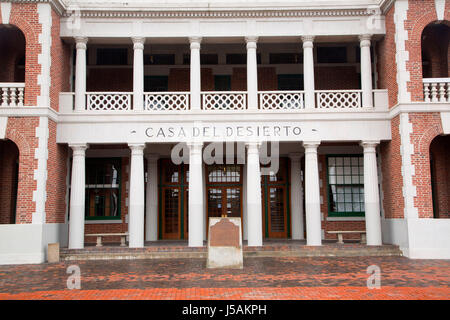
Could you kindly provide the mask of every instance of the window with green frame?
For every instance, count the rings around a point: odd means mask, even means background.
[[[327,155],[328,204],[328,217],[346,217],[365,216],[364,197],[364,178],[363,155]]]
[[[86,161],[86,179],[85,216],[87,220],[117,219],[117,220],[121,219],[120,209],[121,199],[121,158],[110,158],[106,159],[100,158],[88,158]]]

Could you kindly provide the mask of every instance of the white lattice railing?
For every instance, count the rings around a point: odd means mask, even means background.
[[[147,92],[149,93],[144,93],[145,101],[144,109],[150,111],[172,111],[189,110],[189,100],[190,92]]]
[[[316,93],[316,97],[317,101],[316,108],[321,109],[357,109],[362,107],[361,98],[362,94],[362,90],[317,90]]]
[[[24,102],[24,95],[25,83],[0,83],[0,106],[5,107],[19,107],[23,106]]]
[[[202,110],[243,110],[247,109],[247,93],[242,91],[228,91],[224,92],[205,92],[201,94],[202,100]]]
[[[450,102],[450,78],[423,78],[424,98],[424,102]]]
[[[304,91],[264,91],[259,93],[259,109],[264,110],[298,110],[304,108]]]
[[[91,111],[114,111],[131,110],[132,100],[132,93],[114,92],[89,92],[85,94],[87,98],[86,105],[86,110]]]

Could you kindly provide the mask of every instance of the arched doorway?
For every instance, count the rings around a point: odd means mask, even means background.
[[[433,139],[432,143],[430,145],[430,159],[431,181],[433,205],[433,214],[434,218],[450,218],[450,136],[439,136]]]
[[[448,20],[443,22],[434,22],[425,27],[422,33],[421,43],[422,53],[422,74],[423,78],[448,78],[448,59],[450,36],[450,29]]]
[[[26,44],[25,37],[21,30],[12,25],[0,25],[0,82],[8,82],[6,83],[17,82],[21,83],[25,82],[25,50]]]
[[[19,160],[19,150],[15,143],[10,140],[0,141],[0,224],[14,224],[16,221],[16,208],[18,184]]]

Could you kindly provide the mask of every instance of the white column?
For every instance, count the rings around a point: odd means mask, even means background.
[[[376,147],[379,143],[379,141],[363,141],[361,144],[364,150],[364,189],[365,211],[366,234],[367,238],[367,245],[381,245],[382,243],[379,195],[378,178],[376,152]]]
[[[368,108],[373,108],[372,82],[372,73],[371,54],[370,49],[371,43],[370,38],[371,40],[371,35],[362,35],[358,38],[360,39],[361,59],[360,57],[361,75],[362,102],[362,106]]]
[[[259,143],[253,142],[246,143],[247,149],[247,184],[246,188],[247,194],[247,228],[248,246],[262,246],[263,241],[262,228],[262,221],[261,176],[259,153]]]
[[[243,240],[248,240],[248,222],[247,201],[247,165],[246,162],[243,166],[243,171],[242,180],[243,184],[242,191],[242,195],[241,200],[242,198],[243,218],[242,224],[243,232]]]
[[[146,223],[145,227],[146,241],[156,241],[158,238],[158,183],[157,178],[158,180],[157,161],[160,155],[154,154],[146,154],[147,162],[147,177],[146,200]]]
[[[143,151],[145,147],[145,144],[129,144],[131,151],[130,185],[129,190],[129,222],[128,226],[129,234],[129,248],[139,248],[144,247],[144,196],[144,174]]]
[[[303,46],[303,58],[304,80],[305,104],[305,108],[310,109],[315,109],[315,96],[314,69],[314,65],[313,46],[314,36],[302,36]]]
[[[132,37],[134,52],[133,77],[133,106],[134,110],[139,111],[143,111],[144,99],[143,93],[144,91],[144,48],[145,38],[141,37]]]
[[[69,240],[69,249],[80,249],[84,248],[84,236],[85,214],[85,152],[87,148],[87,144],[75,144],[73,145],[69,145],[73,151],[70,197]]]
[[[202,163],[202,182],[203,184],[202,189],[203,195],[202,193],[203,199],[203,215],[204,219],[203,236],[203,240],[206,241],[207,241],[207,228],[209,228],[209,222],[207,214],[207,208],[206,189],[206,169],[204,165]]]
[[[189,222],[188,226],[189,230],[189,238],[188,242],[190,247],[199,247],[203,246],[204,218],[203,192],[202,169],[202,149],[203,143],[199,142],[192,142],[187,144],[190,152],[189,163],[189,217]]]
[[[190,84],[191,106],[191,110],[201,110],[201,76],[200,53],[200,46],[202,38],[200,37],[189,37],[191,54],[190,55]]]
[[[290,195],[291,203],[291,211],[292,239],[299,240],[303,240],[304,238],[303,208],[303,191],[301,179],[301,162],[302,154],[298,153],[289,154],[291,164],[290,177],[291,191]]]
[[[305,199],[306,223],[307,245],[314,246],[320,246],[322,242],[321,227],[320,198],[319,178],[318,171],[318,166],[317,149],[320,143],[321,142],[316,141],[312,142],[302,142],[305,149]]]
[[[247,45],[246,44],[247,50],[247,81],[248,109],[253,110],[258,109],[258,103],[257,92],[258,88],[257,71],[257,51],[256,53],[257,45],[257,37],[253,36],[245,38]]]
[[[88,38],[82,37],[75,37],[76,45],[76,52],[75,89],[75,111],[81,111],[85,110],[86,106],[86,54],[87,44]]]

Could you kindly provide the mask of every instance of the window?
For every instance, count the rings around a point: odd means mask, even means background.
[[[247,64],[247,55],[245,54],[227,54],[226,57],[226,64]],[[261,64],[261,54],[257,54],[257,64]]]
[[[216,54],[201,54],[200,57],[201,65],[217,65],[218,63],[218,55]],[[189,65],[190,63],[190,55],[189,53],[187,54],[183,54],[183,64],[185,65]]]
[[[318,63],[346,63],[347,61],[347,48],[345,47],[318,47],[317,50],[317,59]]]
[[[364,177],[363,156],[359,155],[354,155],[350,156],[327,156],[328,193],[328,200],[329,210],[328,214],[330,217],[343,216],[364,216],[365,209],[364,204]]]
[[[97,65],[127,65],[128,63],[128,52],[127,48],[98,48],[97,51]]]
[[[87,220],[91,219],[120,219],[120,203],[121,205],[120,193],[121,185],[120,181],[121,165],[121,159],[96,159],[86,159],[86,195],[85,216]]]
[[[175,55],[173,54],[145,54],[144,57],[144,64],[149,65],[174,65],[175,63]]]
[[[298,53],[271,53],[269,56],[269,63],[272,64],[298,64],[303,62],[303,55],[302,55]]]

